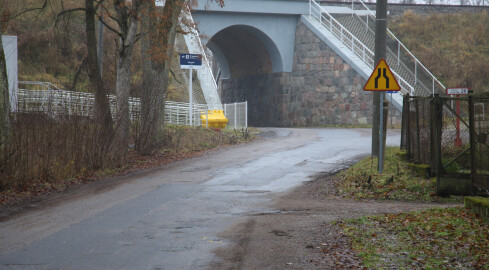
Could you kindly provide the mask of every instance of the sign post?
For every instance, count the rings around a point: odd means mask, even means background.
[[[193,102],[192,81],[192,75],[193,69],[200,69],[202,66],[202,55],[200,54],[180,54],[180,65],[181,69],[189,69],[189,123],[192,127],[193,123]]]
[[[456,137],[454,141],[454,145],[457,147],[461,147],[462,145],[462,141],[460,137],[460,102],[457,98],[456,103],[456,115],[457,113],[456,122]],[[469,92],[469,88],[447,88],[445,92],[449,95],[454,95],[458,98],[461,95],[467,95]]]
[[[380,91],[380,119],[379,142],[379,159],[378,164],[379,174],[382,174],[383,170],[383,130],[384,129],[383,122],[383,115],[384,107],[383,109],[384,93],[386,91],[399,91],[400,87],[397,81],[385,60],[382,57],[379,62],[373,71],[370,77],[367,81],[364,87],[364,91]]]

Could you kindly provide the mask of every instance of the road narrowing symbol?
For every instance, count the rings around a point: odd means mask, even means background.
[[[400,87],[397,81],[389,67],[384,59],[382,58],[377,65],[370,76],[364,87],[364,91],[399,91]]]

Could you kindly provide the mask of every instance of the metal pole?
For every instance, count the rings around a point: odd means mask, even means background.
[[[376,4],[376,8],[377,14],[375,24],[375,61],[374,65],[379,62],[382,58],[386,59],[386,45],[387,29],[386,25],[387,15],[387,0],[378,0]],[[383,121],[379,121],[380,117],[381,110],[380,108],[383,103],[379,91],[373,91],[373,108],[372,131],[372,157],[379,157],[380,125]]]
[[[365,29],[367,33],[368,31],[368,23],[369,15],[367,15],[366,18],[366,29]]]
[[[192,119],[193,113],[193,101],[192,84],[192,68],[190,68],[189,71],[189,105],[189,110],[190,126],[194,125],[193,124],[193,117]]]
[[[383,157],[384,159],[383,152],[383,127],[384,129],[383,122],[384,124],[383,117],[384,116],[383,113],[384,109],[383,104],[384,96],[384,92],[381,92],[380,95],[380,119],[379,142],[379,155],[378,166],[379,174],[382,174],[383,170]]]
[[[414,85],[418,84],[417,83],[417,61],[415,61],[415,84]]]
[[[234,129],[236,129],[237,125],[237,104],[235,101],[234,106]]]

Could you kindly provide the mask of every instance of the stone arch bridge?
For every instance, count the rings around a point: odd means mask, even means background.
[[[220,67],[219,88],[222,102],[248,101],[250,126],[312,126],[342,124],[367,124],[371,122],[371,93],[362,91],[363,85],[373,69],[373,25],[375,13],[363,8],[332,6],[324,6],[311,1],[285,0],[228,0],[222,8],[213,2],[200,0],[192,15],[201,33],[208,38],[204,41],[212,52]],[[420,93],[428,95],[440,87],[434,77],[420,76],[421,64],[412,67],[402,62],[403,57],[401,49],[386,59],[390,66],[395,66],[394,70],[400,80],[403,93]],[[402,105],[402,98],[400,94],[390,96],[392,108],[400,109]]]

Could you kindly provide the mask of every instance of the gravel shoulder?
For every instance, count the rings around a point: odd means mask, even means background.
[[[342,235],[333,225],[334,221],[349,218],[354,218],[372,214],[392,213],[424,209],[434,207],[442,207],[453,206],[453,204],[444,204],[413,202],[375,201],[358,201],[344,200],[333,196],[332,175],[317,175],[314,180],[307,182],[287,193],[282,194],[275,199],[273,206],[277,211],[247,217],[225,231],[219,235],[233,244],[229,247],[222,248],[215,251],[220,260],[213,263],[209,269],[362,269],[361,263],[350,247],[350,243],[347,237]]]

